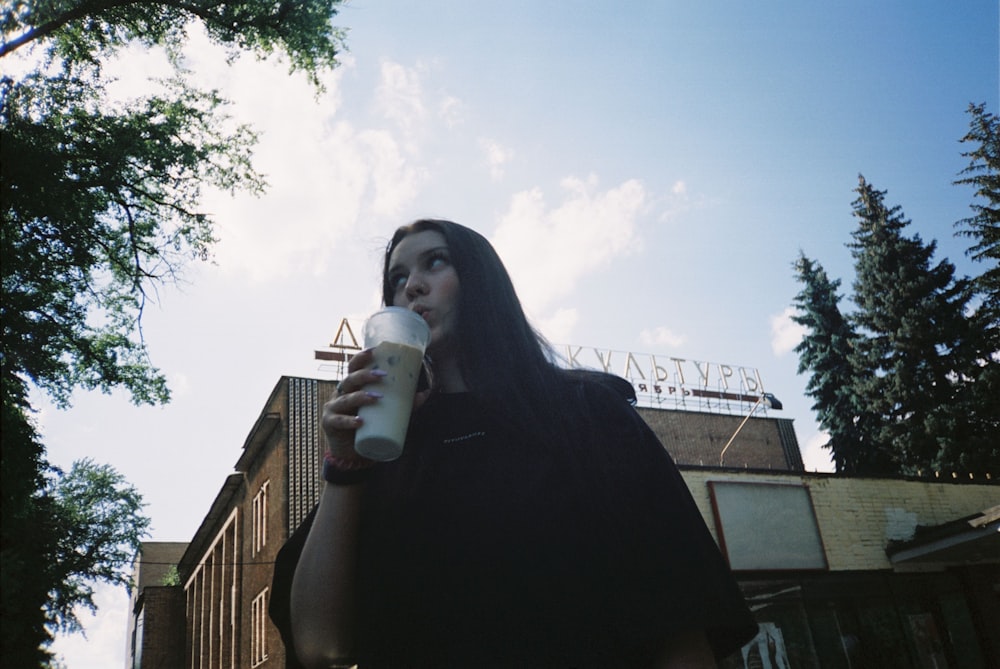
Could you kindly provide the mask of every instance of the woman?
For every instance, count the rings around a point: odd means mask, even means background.
[[[417,311],[429,324],[432,383],[417,398],[403,455],[395,462],[375,464],[353,453],[358,408],[378,401],[379,371],[370,369],[370,350],[355,356],[334,397],[324,406],[323,425],[329,444],[324,473],[327,483],[317,508],[279,554],[272,597],[272,617],[303,666],[418,667],[706,667],[753,637],[757,628],[684,483],[666,451],[632,407],[635,398],[630,385],[614,376],[558,369],[549,348],[528,323],[504,266],[487,240],[474,231],[449,221],[421,220],[398,230],[387,247],[383,275],[383,303]]]

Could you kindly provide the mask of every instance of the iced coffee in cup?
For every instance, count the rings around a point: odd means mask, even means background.
[[[389,461],[398,458],[402,452],[424,354],[430,335],[428,325],[418,314],[400,307],[388,307],[371,316],[364,326],[364,347],[373,349],[374,360],[372,368],[383,370],[386,374],[376,388],[383,396],[374,403],[360,408],[358,414],[364,420],[356,433],[355,449],[358,454],[376,461]]]

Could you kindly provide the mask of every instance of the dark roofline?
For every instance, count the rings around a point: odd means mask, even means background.
[[[254,461],[273,433],[281,424],[281,414],[276,412],[267,412],[260,415],[249,433],[243,446],[241,455],[234,468],[239,472],[246,472],[250,463]]]
[[[281,423],[281,413],[267,410],[276,402],[279,395],[283,392],[287,395],[290,376],[282,375],[276,383],[263,406],[262,410],[248,434],[242,448],[241,454],[234,467],[237,471],[246,472],[249,464],[253,462],[260,450],[274,431]]]
[[[741,472],[772,475],[805,476],[819,478],[833,478],[859,480],[888,481],[899,481],[953,485],[998,486],[998,479],[981,476],[977,478],[957,476],[947,478],[943,477],[908,475],[901,474],[893,475],[857,475],[834,472],[822,472],[806,470],[801,471],[773,469],[751,468],[735,466],[698,465],[677,463],[677,469],[682,470],[726,472],[730,473]]]
[[[217,537],[219,524],[233,511],[232,499],[238,494],[245,482],[244,473],[246,465],[251,462],[262,446],[281,422],[280,414],[267,411],[281,392],[287,388],[290,376],[282,375],[272,389],[262,411],[249,432],[235,467],[236,471],[228,476],[178,563],[178,573],[183,584],[187,581],[194,566],[199,563],[208,547]]]
[[[208,547],[217,536],[219,523],[232,512],[232,500],[244,485],[244,475],[239,472],[228,475],[223,485],[180,560],[178,564],[178,571],[182,585],[187,582],[193,566],[199,563]]]
[[[931,526],[917,526],[914,536],[908,540],[890,541],[885,552],[893,564],[933,561],[950,549],[961,547],[972,559],[981,554],[994,553],[995,557],[994,562],[1000,561],[1000,553],[995,553],[989,546],[1000,546],[1000,504],[972,515]]]

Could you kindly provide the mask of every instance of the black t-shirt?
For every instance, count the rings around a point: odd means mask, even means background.
[[[415,415],[403,455],[395,462],[378,465],[366,485],[360,538],[357,660],[362,669],[389,667],[646,667],[671,633],[685,629],[704,629],[717,655],[726,655],[754,636],[757,628],[673,461],[632,407],[604,386],[580,382],[577,402],[569,410],[580,417],[559,444],[531,445],[493,420],[470,394],[436,394]],[[276,565],[271,614],[288,644],[291,632],[287,618],[289,585],[311,517],[283,549]]]

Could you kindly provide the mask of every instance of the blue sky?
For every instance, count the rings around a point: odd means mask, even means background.
[[[120,395],[78,394],[69,412],[45,405],[38,418],[54,463],[64,466],[85,455],[114,465],[145,494],[156,540],[189,540],[239,455],[243,440],[281,374],[318,375],[312,352],[330,341],[342,316],[360,320],[377,307],[378,252],[396,225],[421,216],[443,216],[470,225],[493,239],[511,271],[528,312],[551,341],[756,367],[769,391],[781,398],[811,468],[828,468],[797,364],[786,312],[798,290],[790,267],[801,249],[850,287],[851,204],[859,172],[901,207],[917,231],[965,274],[981,271],[964,258],[965,241],[954,238],[952,223],[969,213],[970,191],[951,184],[966,163],[961,154],[970,101],[998,112],[998,8],[996,1],[764,2],[632,2],[618,8],[606,2],[355,2],[346,5],[335,23],[347,27],[349,51],[319,97],[281,64],[242,59],[231,67],[194,31],[187,60],[197,81],[220,88],[234,103],[231,114],[261,130],[258,164],[272,186],[262,199],[207,194],[221,236],[214,265],[191,266],[181,287],[161,289],[143,324],[153,362],[168,375],[175,395],[169,406],[134,408]],[[83,616],[89,638],[69,637],[56,644],[71,669],[119,664],[125,647],[124,593],[101,589],[99,617]],[[142,89],[145,75],[163,70],[160,55],[133,53],[118,66],[123,96]]]

